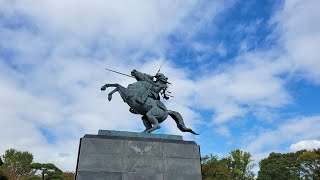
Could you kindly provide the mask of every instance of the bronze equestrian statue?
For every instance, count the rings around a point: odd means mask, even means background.
[[[191,129],[186,127],[182,117],[179,113],[175,111],[167,110],[166,106],[160,101],[160,97],[159,92],[163,97],[165,99],[170,99],[166,93],[168,86],[168,78],[163,75],[164,74],[157,72],[156,76],[152,76],[138,71],[133,69],[130,74],[138,81],[127,86],[129,87],[126,88],[118,84],[106,84],[101,87],[102,92],[109,87],[117,87],[108,94],[108,100],[111,101],[113,93],[118,92],[123,100],[130,106],[129,112],[136,114],[141,114],[143,123],[146,129],[142,132],[150,133],[160,128],[160,124],[170,115],[174,119],[176,123],[178,128],[183,132],[189,132],[193,134],[199,135]],[[154,81],[153,79],[157,79]]]

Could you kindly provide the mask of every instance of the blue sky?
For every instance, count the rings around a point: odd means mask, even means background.
[[[0,148],[0,154],[10,147],[33,152],[37,161],[54,163],[65,170],[74,170],[79,138],[86,134],[95,134],[100,129],[143,131],[143,126],[140,117],[129,113],[127,105],[116,94],[111,102],[107,102],[107,94],[99,90],[102,85],[108,82],[117,82],[125,86],[135,81],[131,79],[104,71],[104,67],[128,73],[134,68],[153,75],[163,63],[162,71],[172,83],[170,89],[175,97],[165,102],[168,108],[180,112],[184,118],[187,125],[199,132],[201,136],[194,136],[179,132],[172,119],[168,118],[156,133],[181,134],[187,140],[194,140],[200,145],[202,154],[216,154],[221,157],[238,148],[252,153],[256,163],[273,151],[282,152],[293,151],[304,148],[320,147],[320,103],[320,63],[318,48],[320,41],[320,24],[315,17],[320,17],[319,1],[315,0],[255,1],[223,0],[209,1],[103,1],[51,0],[36,2],[29,0],[14,1],[0,0],[0,100],[1,104],[0,117],[0,125],[4,130],[0,132]]]

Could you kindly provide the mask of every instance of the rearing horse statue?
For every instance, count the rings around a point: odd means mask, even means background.
[[[191,129],[186,127],[182,117],[179,113],[175,111],[167,110],[164,104],[160,101],[159,92],[168,86],[166,80],[162,80],[165,76],[159,73],[159,80],[153,82],[153,76],[134,70],[130,74],[138,81],[127,86],[129,87],[126,88],[118,84],[106,84],[101,87],[102,92],[109,87],[115,87],[115,89],[108,94],[108,100],[111,101],[113,93],[118,92],[123,100],[130,106],[129,110],[131,113],[138,114],[142,115],[142,120],[146,129],[142,132],[150,133],[160,128],[160,124],[170,115],[174,119],[176,123],[178,128],[183,132],[189,132],[193,134],[199,135]]]

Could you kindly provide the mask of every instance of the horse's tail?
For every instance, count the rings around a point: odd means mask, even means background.
[[[174,111],[168,110],[168,114],[174,119],[176,123],[178,128],[183,132],[189,132],[196,135],[200,135],[198,134],[191,129],[186,127],[185,125],[182,117],[178,112]]]

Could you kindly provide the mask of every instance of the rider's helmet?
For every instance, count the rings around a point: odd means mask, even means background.
[[[168,83],[168,80],[167,82],[168,78],[165,76],[163,76],[165,75],[161,73],[157,73],[156,76],[155,75],[157,81],[162,81],[166,83]]]

